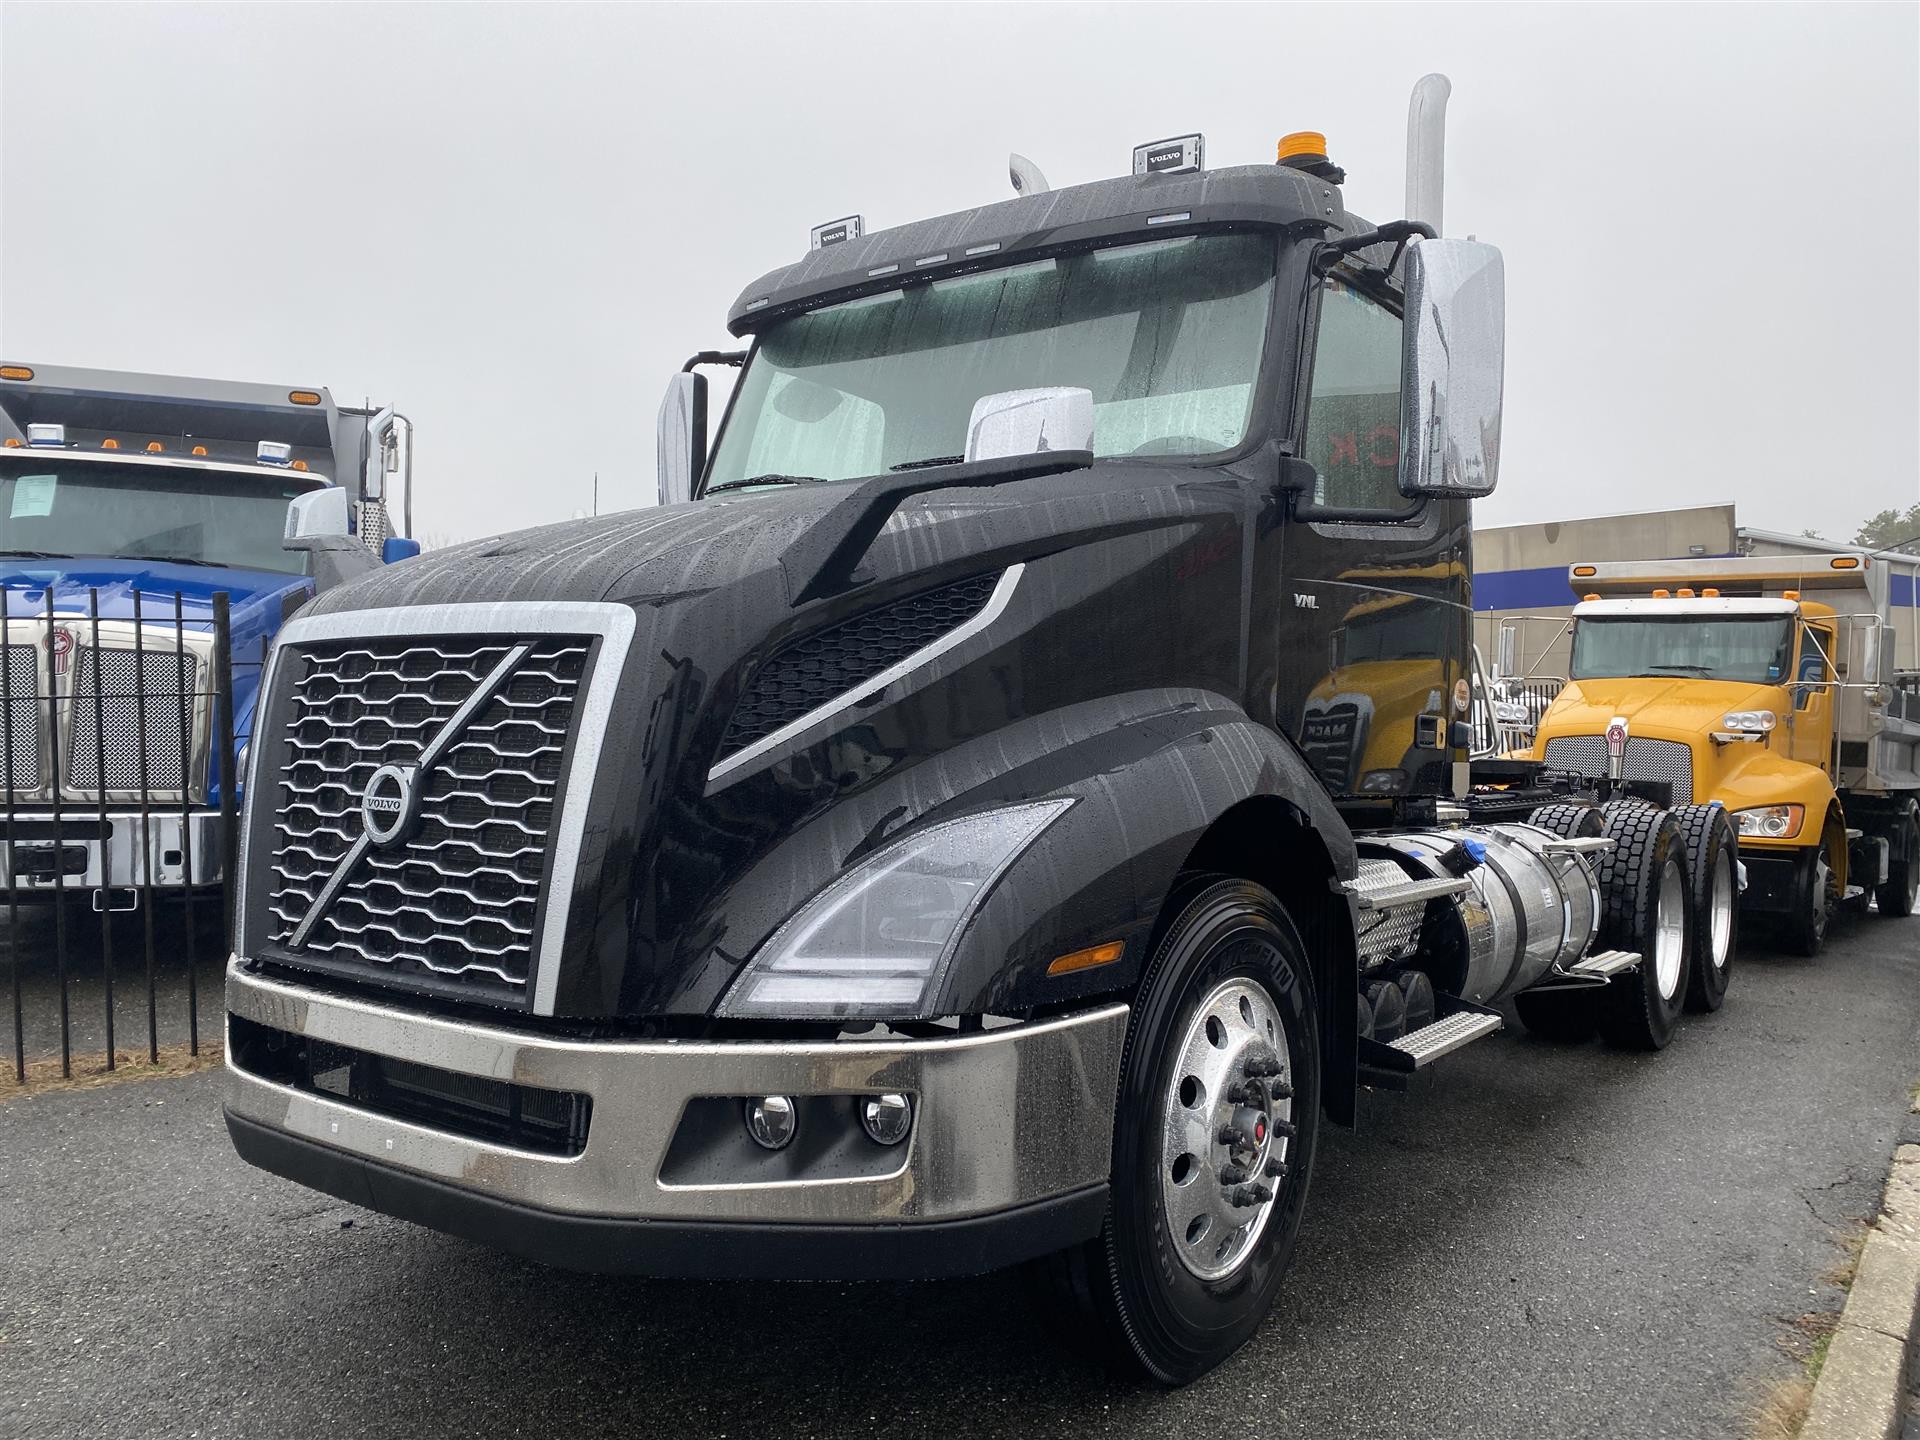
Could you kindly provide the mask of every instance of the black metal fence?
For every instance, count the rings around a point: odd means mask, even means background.
[[[143,1029],[147,1060],[158,1064],[164,1046],[202,1053],[201,992],[211,986],[218,1016],[217,967],[231,948],[238,760],[235,743],[235,676],[250,690],[265,660],[264,637],[236,664],[228,595],[115,593],[103,618],[100,589],[56,591],[51,583],[37,606],[0,587],[0,762],[6,798],[0,841],[4,870],[14,1079],[25,1085],[31,1062],[58,1060],[61,1075],[72,1076],[76,1055],[104,1051],[104,1069],[116,1068],[127,1023]]]

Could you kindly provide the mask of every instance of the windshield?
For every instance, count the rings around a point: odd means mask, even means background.
[[[289,500],[315,486],[277,475],[261,476],[177,467],[127,466],[29,455],[0,460],[0,552],[15,555],[166,560],[296,574],[305,573],[305,555],[282,549]]]
[[[764,334],[744,375],[709,474],[709,489],[758,477],[838,480],[961,456],[973,403],[991,393],[1047,386],[1087,387],[1093,393],[1095,454],[1205,454],[1233,448],[1245,437],[1268,321],[1276,254],[1272,235],[1241,234],[1187,237],[1116,247],[957,277],[823,308],[775,324]]]
[[[1765,684],[1782,684],[1789,665],[1791,637],[1788,615],[1748,617],[1718,616],[1709,619],[1684,616],[1582,618],[1574,629],[1571,675],[1574,680],[1652,676],[1674,676]]]
[[[1455,611],[1443,604],[1409,599],[1385,604],[1378,608],[1352,613],[1336,633],[1336,663],[1348,666],[1368,662],[1412,659],[1431,660],[1447,653]]]

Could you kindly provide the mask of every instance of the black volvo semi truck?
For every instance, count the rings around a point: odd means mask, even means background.
[[[1351,213],[1319,136],[1289,136],[1277,163],[1206,171],[1197,135],[1141,147],[1129,176],[1057,190],[1017,160],[1017,199],[869,234],[856,216],[820,228],[806,257],[749,285],[727,320],[745,350],[696,355],[661,409],[661,506],[454,547],[318,596],[278,637],[251,749],[237,947],[228,971],[228,1128],[248,1161],[341,1198],[562,1266],[674,1276],[939,1277],[1034,1261],[1095,1316],[1118,1356],[1164,1384],[1191,1380],[1234,1352],[1268,1312],[1296,1240],[1322,1125],[1352,1123],[1360,1085],[1388,1085],[1519,1016],[1545,1034],[1659,1049],[1684,1009],[1719,1006],[1726,956],[1701,953],[1714,867],[1738,863],[1722,811],[1666,805],[1657,785],[1587,781],[1473,753],[1469,503],[1495,486],[1502,368],[1502,262],[1492,246],[1438,236],[1442,79],[1428,77],[1412,107],[1408,219],[1377,226]],[[742,367],[710,447],[701,364]]]

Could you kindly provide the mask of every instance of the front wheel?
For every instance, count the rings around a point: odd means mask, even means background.
[[[1241,880],[1220,880],[1194,895],[1163,938],[1143,980],[1122,1060],[1111,1174],[1112,1198],[1103,1235],[1061,1258],[1061,1276],[1082,1306],[1094,1313],[1117,1356],[1163,1385],[1185,1385],[1220,1364],[1253,1334],[1273,1303],[1293,1249],[1304,1207],[1318,1126],[1320,1082],[1316,991],[1303,946],[1285,911],[1266,889]]]
[[[1718,804],[1681,806],[1672,812],[1689,850],[1692,912],[1691,943],[1686,1010],[1708,1014],[1721,1008],[1731,975],[1738,930],[1738,846],[1736,829],[1725,808]]]
[[[1810,850],[1797,869],[1791,910],[1779,929],[1782,946],[1788,953],[1807,958],[1817,957],[1822,951],[1836,902],[1831,868],[1825,844]]]

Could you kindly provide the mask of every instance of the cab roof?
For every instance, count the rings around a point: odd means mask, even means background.
[[[1366,229],[1365,222],[1346,213],[1340,187],[1288,166],[1254,165],[1207,172],[1125,176],[1023,196],[887,229],[809,251],[802,259],[764,275],[743,291],[729,312],[728,329],[738,337],[758,330],[771,320],[834,299],[899,287],[907,281],[965,272],[1080,244],[1091,244],[1129,235],[1172,235],[1223,225],[1346,231]]]

